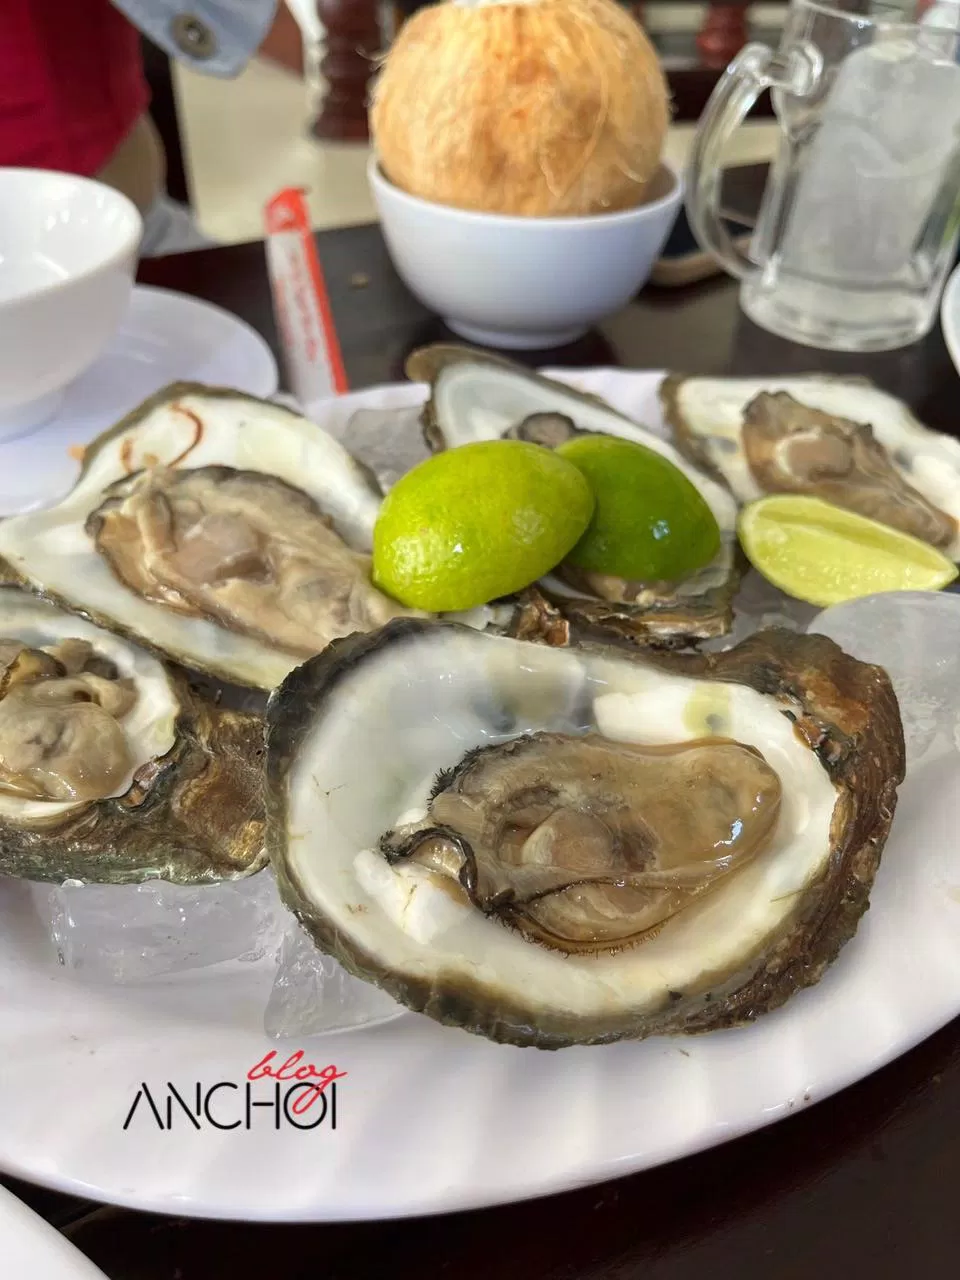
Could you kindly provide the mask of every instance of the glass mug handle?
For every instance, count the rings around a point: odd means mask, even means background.
[[[742,278],[755,270],[755,264],[737,245],[724,224],[720,211],[722,168],[722,155],[726,144],[765,90],[778,89],[796,96],[807,96],[819,80],[823,67],[822,59],[815,47],[804,44],[779,52],[759,43],[752,43],[745,46],[726,69],[714,88],[699,122],[687,169],[686,190],[686,211],[693,231],[702,246],[710,251],[730,274]]]

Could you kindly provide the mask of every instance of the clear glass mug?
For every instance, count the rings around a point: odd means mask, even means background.
[[[792,0],[778,51],[756,43],[747,45],[722,75],[701,118],[691,156],[687,185],[687,213],[696,235],[741,282],[741,306],[755,324],[808,346],[844,351],[878,351],[906,346],[925,335],[934,323],[944,282],[954,259],[960,227],[960,1],[939,2],[920,22],[899,6],[850,2],[834,5]],[[778,154],[770,170],[749,253],[738,248],[720,218],[720,188],[724,147],[763,91],[770,88],[781,136]]]

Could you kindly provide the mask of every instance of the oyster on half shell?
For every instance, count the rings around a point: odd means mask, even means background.
[[[771,493],[798,493],[816,496],[917,537],[960,561],[960,442],[924,427],[903,403],[865,380],[816,375],[760,378],[710,378],[669,375],[660,386],[661,404],[677,445],[687,458],[724,482],[739,502],[745,503]]]
[[[261,774],[263,750],[263,717],[219,707],[147,651],[13,586],[0,587],[0,873],[40,882],[73,879],[103,883],[131,883],[157,878],[185,885],[244,877],[265,866]]]
[[[631,582],[606,575],[585,575],[562,566],[539,585],[570,621],[635,639],[649,639],[664,645],[726,634],[732,624],[732,602],[742,570],[736,535],[736,506],[724,486],[692,466],[668,441],[619,413],[601,399],[497,357],[463,347],[439,344],[413,352],[406,363],[408,377],[430,385],[430,396],[424,410],[424,437],[434,452],[479,440],[514,437],[552,448],[576,434],[598,433],[617,436],[638,443],[668,459],[695,485],[711,509],[721,532],[721,548],[714,560],[682,582]]]
[[[867,902],[904,773],[904,743],[897,702],[884,671],[852,659],[826,638],[771,629],[717,655],[681,654],[632,647],[527,645],[447,623],[396,620],[375,634],[339,641],[287,677],[268,703],[267,842],[282,896],[323,951],[414,1010],[497,1041],[549,1049],[658,1034],[702,1032],[750,1021],[817,981],[856,929]]]
[[[372,534],[382,495],[367,473],[328,433],[288,409],[235,392],[192,384],[176,384],[157,394],[87,448],[77,485],[57,506],[0,521],[0,552],[19,581],[69,609],[195,669],[238,685],[269,690],[306,656],[320,651],[331,638],[374,628],[390,618],[411,613],[370,582]]]

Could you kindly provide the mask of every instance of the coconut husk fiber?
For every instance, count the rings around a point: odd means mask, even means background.
[[[668,90],[657,54],[634,16],[611,0],[447,0],[416,12],[401,28],[375,83],[370,114],[374,146],[385,177],[400,189],[429,201],[475,211],[534,216],[571,216],[612,212],[636,206],[648,198],[647,185],[658,167],[669,120]]]

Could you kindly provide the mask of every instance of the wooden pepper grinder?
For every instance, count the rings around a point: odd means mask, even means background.
[[[696,44],[703,66],[710,68],[725,68],[747,42],[748,34],[746,15],[749,3],[732,4],[710,3],[703,25],[696,38]]]
[[[331,141],[364,141],[368,139],[367,100],[375,59],[382,47],[379,4],[374,0],[317,0],[317,11],[325,32],[325,51],[319,69],[328,86],[312,132],[319,138]]]

